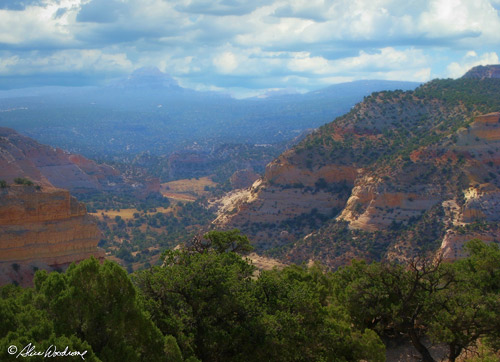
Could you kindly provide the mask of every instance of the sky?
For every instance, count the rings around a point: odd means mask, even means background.
[[[270,90],[288,89],[303,92],[325,87],[331,84],[363,79],[403,80],[423,82],[436,78],[458,78],[473,66],[499,63],[500,45],[500,0],[207,0],[0,0],[0,89],[47,85],[97,85],[128,74],[141,67],[156,67],[175,78],[182,86],[202,90],[219,90],[241,97],[260,94]]]

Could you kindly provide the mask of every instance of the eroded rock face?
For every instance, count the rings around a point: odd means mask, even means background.
[[[464,78],[484,79],[489,78],[500,78],[500,65],[487,65],[485,66],[477,66],[468,71],[463,77]]]
[[[32,139],[21,135],[12,129],[0,127],[0,178],[11,184],[16,177],[25,177],[41,185],[50,185],[69,190],[72,194],[99,191],[136,191],[148,193],[150,188],[156,193],[159,188],[149,184],[134,186],[115,169],[111,166],[98,164],[80,155],[75,155],[59,149],[40,144]]]
[[[325,162],[316,154],[310,155],[293,150],[287,151],[267,166],[265,176],[247,190],[232,194],[215,223],[220,227],[237,227],[250,236],[257,246],[264,249],[293,244],[290,254],[294,261],[306,260],[314,250],[324,264],[336,267],[356,256],[363,257],[368,254],[361,244],[369,239],[373,250],[380,244],[389,244],[384,257],[390,259],[403,259],[412,255],[421,239],[417,233],[427,233],[424,238],[432,239],[434,249],[441,243],[440,253],[448,260],[463,256],[463,244],[476,237],[488,242],[500,241],[500,228],[490,226],[500,222],[500,112],[475,117],[473,122],[434,144],[417,148],[404,159],[400,158],[378,168],[371,165],[350,164],[344,160]],[[341,253],[329,256],[329,250],[335,250],[335,242],[341,238],[345,244],[349,237],[353,247],[344,248]],[[348,131],[335,128],[331,138],[339,143]],[[336,226],[323,223],[326,219],[335,220]],[[354,137],[372,137],[354,133]],[[330,225],[322,232],[321,225]],[[335,236],[329,237],[330,232],[336,232]],[[346,225],[345,231],[338,225]]]
[[[443,239],[439,251],[444,260],[453,260],[467,256],[463,246],[470,240],[475,239],[479,239],[487,243],[500,241],[500,189],[491,184],[483,184],[464,190],[464,202],[462,206],[455,203],[447,204],[447,218],[449,226]]]
[[[458,131],[456,141],[450,149],[440,152],[434,148],[419,149],[411,154],[411,161],[416,168],[421,163],[424,170],[430,161],[438,170],[450,164],[457,164],[459,158],[465,160],[460,168],[463,173],[463,185],[449,185],[443,177],[431,179],[432,183],[420,181],[419,177],[412,177],[402,172],[392,176],[389,183],[379,178],[367,176],[358,179],[346,206],[337,220],[349,221],[349,227],[371,232],[387,230],[393,223],[405,223],[412,218],[416,218],[441,203],[446,212],[442,219],[447,229],[440,250],[444,258],[448,260],[464,256],[463,245],[469,240],[478,238],[487,242],[500,241],[499,228],[481,225],[482,222],[488,224],[500,222],[500,189],[496,180],[500,163],[500,113],[491,113],[476,117],[469,127]],[[462,197],[457,200],[455,189]]]
[[[226,201],[222,201],[226,206],[221,209],[218,217],[214,223],[223,228],[238,228],[251,236],[254,242],[264,248],[272,247],[280,244],[294,241],[296,237],[293,230],[296,225],[298,229],[308,228],[317,219],[334,217],[345,204],[347,197],[347,191],[351,188],[358,171],[355,167],[336,165],[328,165],[315,170],[305,169],[295,164],[290,163],[285,157],[281,156],[266,167],[265,176],[254,183],[248,190],[231,193]],[[308,225],[298,226],[303,219],[308,219]],[[338,188],[340,192],[332,192],[328,187]],[[276,227],[263,229],[263,225],[276,225]]]
[[[29,285],[35,268],[42,268],[51,270],[55,268],[63,268],[71,263],[80,261],[91,256],[103,259],[104,253],[97,246],[101,235],[94,218],[87,214],[85,206],[80,203],[65,190],[48,187],[38,190],[33,186],[11,186],[0,190],[0,283],[4,284],[15,281],[23,285]]]
[[[353,183],[357,177],[359,171],[357,167],[332,164],[325,165],[314,169],[303,168],[302,165],[292,164],[286,157],[286,153],[276,160],[267,165],[264,179],[273,184],[286,185],[295,185],[299,184],[305,186],[315,186],[318,180],[322,179],[327,183],[331,183],[346,182]]]
[[[411,218],[416,218],[439,202],[440,198],[440,189],[429,184],[409,186],[405,188],[401,188],[397,191],[389,187],[380,180],[377,180],[373,177],[365,177],[358,180],[357,184],[353,189],[350,197],[338,220],[347,221],[351,228],[360,229],[366,231],[374,231],[385,230],[394,222],[405,222]]]
[[[448,230],[442,242],[439,252],[444,261],[451,261],[468,256],[464,246],[467,242],[473,239],[479,239],[486,243],[496,242],[497,244],[500,240],[500,225],[489,225],[486,227],[481,227],[477,228],[475,224],[464,224],[464,226],[452,230]]]
[[[230,180],[231,185],[233,189],[241,189],[251,187],[254,182],[260,178],[259,174],[251,170],[247,169],[243,170],[236,171],[231,177]]]

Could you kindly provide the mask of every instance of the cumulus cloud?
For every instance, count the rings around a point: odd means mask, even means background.
[[[180,11],[190,13],[212,15],[216,16],[237,15],[242,15],[250,13],[259,7],[266,4],[266,0],[255,0],[251,1],[243,0],[199,0],[197,1],[189,1],[184,4],[179,4],[175,7]]]
[[[340,74],[365,78],[367,75],[388,73],[398,71],[400,75],[406,75],[406,79],[415,79],[412,75],[416,72],[420,75],[416,78],[420,81],[423,76],[422,71],[427,69],[428,60],[421,50],[411,49],[399,50],[389,47],[374,52],[368,53],[364,51],[360,51],[358,56],[333,60],[329,60],[318,56],[310,56],[310,54],[305,52],[296,54],[294,58],[289,61],[288,66],[290,70],[298,72],[329,75]],[[429,73],[426,79],[422,80],[428,80]],[[389,77],[383,77],[385,80]]]
[[[423,51],[411,48],[410,49],[398,50],[390,47],[380,49],[380,51],[369,53],[361,50],[358,57],[341,59],[336,62],[338,66],[345,69],[372,70],[388,70],[386,71],[407,69],[409,70],[421,67],[428,64],[428,59],[423,53]]]
[[[481,37],[486,38],[491,34],[491,29],[500,29],[499,26],[498,16],[491,11],[495,11],[487,1],[449,0],[439,1],[434,0],[430,2],[428,10],[419,15],[417,28],[420,33],[425,33],[428,40],[437,39],[444,44],[457,42],[468,43],[474,41]]]
[[[9,55],[4,54],[0,59],[0,74],[5,75],[23,75],[37,73],[66,73],[70,72],[95,73],[125,71],[129,71],[133,70],[132,64],[124,53],[119,53],[107,54],[97,49],[86,49],[84,50],[64,50],[46,54],[36,51],[30,52],[23,57],[16,55]]]
[[[5,47],[33,49],[34,50],[46,47],[57,48],[65,48],[77,45],[73,42],[74,36],[70,28],[72,22],[80,4],[80,0],[42,0],[40,1],[31,1],[23,2],[24,8],[17,10],[5,9],[0,11],[0,50]]]
[[[471,66],[488,62],[498,62],[496,48],[500,40],[499,0],[316,0],[5,0],[0,3],[0,72],[5,75],[26,74],[40,74],[59,71],[85,74],[113,70],[114,74],[143,66],[155,66],[177,77],[181,83],[204,89],[226,88],[235,90],[295,87],[304,90],[343,80],[376,78],[426,81],[432,76],[459,76]]]
[[[83,4],[75,19],[72,29],[78,41],[85,44],[98,44],[103,47],[115,44],[130,44],[134,46],[153,45],[159,46],[162,40],[173,38],[185,39],[192,21],[187,17],[182,17],[174,8],[176,3],[159,0],[132,0],[128,1],[116,0],[92,0],[90,2]]]
[[[259,48],[251,48],[242,50],[234,47],[223,47],[215,53],[212,59],[212,63],[214,67],[214,71],[222,75],[242,76],[253,77],[266,77],[272,75],[281,75],[286,66],[286,62],[291,55],[283,52],[278,52],[264,51]]]
[[[213,62],[215,66],[219,71],[221,73],[225,74],[233,72],[238,66],[238,60],[237,60],[235,55],[231,52],[224,52],[214,58]]]
[[[400,45],[426,47],[441,46],[458,47],[474,42],[487,42],[492,45],[499,40],[500,22],[496,9],[486,0],[447,0],[409,1],[403,2],[395,0],[358,0],[316,1],[296,0],[292,1],[277,1],[252,13],[249,22],[257,31],[247,31],[236,36],[235,41],[242,46],[257,46],[271,49],[292,50],[309,50],[313,47],[326,49],[345,48],[380,48]],[[457,20],[452,14],[457,13]]]

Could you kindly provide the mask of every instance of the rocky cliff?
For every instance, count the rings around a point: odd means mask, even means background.
[[[41,185],[50,185],[69,190],[72,194],[100,191],[136,191],[140,193],[159,192],[159,183],[155,186],[155,180],[138,183],[133,180],[128,180],[115,169],[107,165],[98,164],[82,156],[69,153],[60,149],[40,144],[32,139],[24,136],[9,128],[0,127],[0,178],[10,183],[17,177],[26,177]]]
[[[85,206],[72,197],[69,191],[57,187],[64,187],[75,192],[89,192],[119,189],[132,189],[114,168],[104,165],[100,165],[81,156],[68,153],[62,150],[43,145],[8,128],[0,128],[0,179],[6,182],[0,189],[0,284],[15,282],[25,285],[29,285],[36,269],[56,270],[67,267],[70,263],[79,261],[92,256],[103,258],[104,254],[97,246],[101,235],[94,218],[87,214]],[[20,185],[13,181],[17,178],[29,179],[32,183]]]
[[[242,169],[244,170],[239,170],[233,173],[230,178],[230,184],[233,189],[238,189],[247,188],[251,186],[261,176],[252,170],[246,169]]]
[[[88,215],[84,205],[80,203],[65,190],[55,188],[48,186],[39,189],[35,186],[27,186],[13,185],[6,188],[0,189],[0,283],[5,284],[14,281],[24,285],[31,283],[32,275],[37,268],[50,269],[63,268],[72,262],[82,260],[91,256],[102,258],[105,254],[97,247],[100,237],[100,233],[93,217]]]
[[[498,223],[500,219],[500,113],[500,80],[495,76],[497,66],[471,70],[466,77],[456,80],[434,80],[413,91],[377,92],[366,98],[347,114],[320,128],[297,146],[269,164],[264,177],[225,205],[215,223],[220,227],[237,227],[250,236],[261,250],[265,249],[282,258],[296,261],[320,260],[332,267],[348,262],[352,257],[400,259],[410,257],[421,252],[440,249],[446,259],[460,257],[463,242],[475,237],[494,242],[500,240]]]

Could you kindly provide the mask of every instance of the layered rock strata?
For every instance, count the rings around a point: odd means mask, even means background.
[[[358,170],[352,167],[339,165],[329,165],[312,170],[301,168],[287,159],[285,154],[267,166],[264,177],[258,180],[247,190],[233,192],[221,200],[218,217],[213,223],[219,227],[235,227],[252,236],[252,240],[261,247],[265,248],[282,243],[290,242],[296,239],[292,230],[294,222],[307,216],[314,218],[330,217],[334,216],[344,207],[347,197],[346,191],[350,189],[357,176]],[[276,225],[272,229],[259,227],[272,224]],[[341,192],[331,192],[331,188],[338,188]],[[280,226],[280,223],[290,224],[289,228]],[[269,238],[274,240],[272,244],[268,243]]]
[[[8,128],[0,127],[0,178],[11,184],[15,178],[25,177],[41,185],[50,185],[68,190],[74,194],[101,191],[134,192],[138,195],[145,196],[149,193],[159,193],[159,181],[153,178],[141,177],[139,181],[132,179],[128,179],[117,170],[110,166],[96,163],[80,155],[75,155],[60,149],[41,144]]]
[[[40,191],[34,186],[21,186],[13,185],[7,188],[0,189],[0,264],[2,271],[0,275],[0,282],[4,283],[14,280],[23,284],[30,284],[29,268],[34,265],[31,275],[36,268],[63,268],[72,262],[76,262],[92,256],[103,259],[104,253],[97,246],[100,239],[100,232],[93,217],[87,214],[85,206],[80,203],[65,190],[48,187],[43,187]]]
[[[267,249],[287,244],[293,246],[288,254],[294,261],[303,260],[313,250],[320,260],[333,267],[346,263],[350,258],[369,255],[365,250],[345,246],[342,253],[334,255],[328,250],[335,247],[336,239],[351,238],[350,245],[359,245],[363,239],[370,240],[374,249],[386,244],[385,257],[391,259],[409,258],[424,242],[441,243],[440,252],[446,260],[451,260],[463,256],[463,246],[469,239],[478,238],[491,243],[500,241],[500,209],[500,113],[489,113],[474,118],[467,126],[460,128],[439,143],[417,148],[405,159],[396,159],[390,163],[363,165],[346,162],[343,158],[325,163],[316,153],[312,155],[294,150],[288,151],[267,166],[265,176],[250,188],[230,196],[215,222],[218,227],[237,227],[249,235],[259,248]],[[346,128],[336,127],[331,137],[338,142],[347,134]],[[429,221],[422,217],[428,214],[434,220],[432,233],[425,230]],[[335,220],[337,227],[320,229],[326,219]],[[328,236],[332,229],[336,232],[334,237]],[[340,225],[347,225],[343,232]],[[417,235],[428,233],[424,238]],[[414,240],[408,243],[404,238]]]

